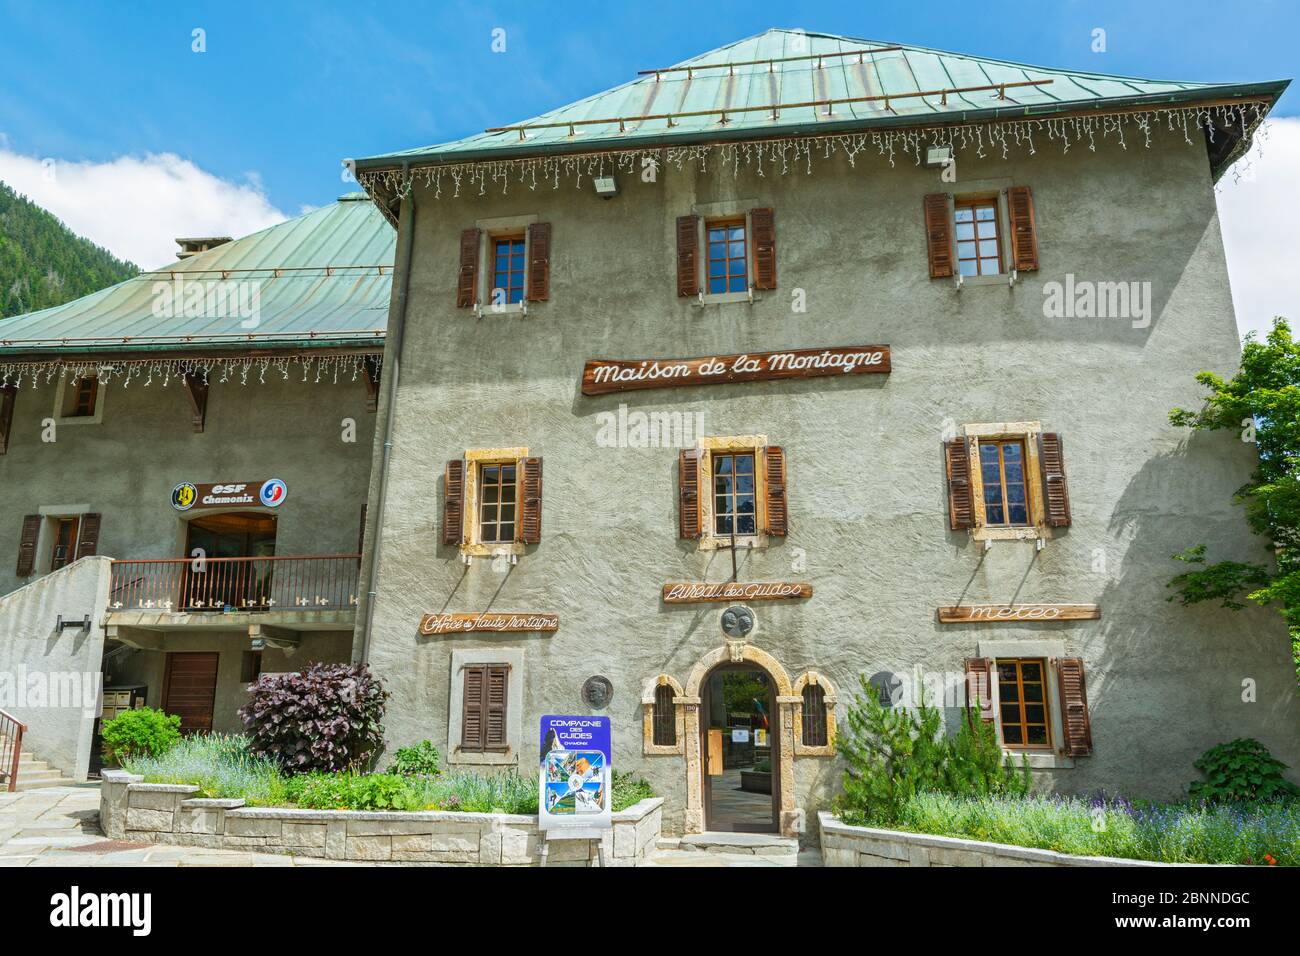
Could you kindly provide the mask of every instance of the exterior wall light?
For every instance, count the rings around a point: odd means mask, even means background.
[[[947,166],[952,160],[953,156],[953,150],[951,146],[933,146],[926,149],[925,166],[929,168],[938,168]]]
[[[604,199],[612,199],[617,193],[617,185],[613,176],[599,176],[594,178],[594,187],[597,195]]]

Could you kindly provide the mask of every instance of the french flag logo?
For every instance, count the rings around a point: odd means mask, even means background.
[[[277,507],[282,504],[287,496],[287,485],[281,479],[269,479],[262,484],[259,493],[259,500],[264,507]]]

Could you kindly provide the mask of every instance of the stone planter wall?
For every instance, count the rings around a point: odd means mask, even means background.
[[[831,813],[823,811],[819,813],[822,858],[824,866],[847,867],[902,866],[1100,866],[1119,867],[1166,866],[1171,864],[1116,858],[1069,855],[1047,850],[948,837],[847,825],[836,819]]]
[[[142,783],[142,777],[107,769],[102,774],[100,809],[101,827],[110,839],[243,850],[340,860],[402,863],[535,866],[540,864],[542,839],[536,816],[433,811],[411,812],[376,812],[245,807],[243,800],[195,798],[197,787]],[[661,835],[663,799],[653,797],[613,815],[613,828],[600,840],[567,840],[550,842],[547,865],[597,866],[602,843],[606,866],[633,866],[643,861]]]

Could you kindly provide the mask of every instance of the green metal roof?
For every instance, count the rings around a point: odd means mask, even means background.
[[[358,170],[471,162],[555,153],[644,147],[781,135],[812,135],[881,126],[913,126],[1074,112],[1139,105],[1164,106],[1247,97],[1273,100],[1290,81],[1249,84],[1215,84],[1154,80],[1061,70],[879,41],[774,28],[674,65],[693,70],[654,73],[510,126],[562,125],[517,131],[482,132],[449,143],[358,159]],[[817,101],[890,96],[973,87],[983,90],[835,104],[828,115],[825,105],[793,105]],[[896,47],[879,53],[771,62],[786,57],[865,51],[881,47]],[[606,123],[568,127],[571,121],[612,120]],[[727,68],[707,68],[711,64],[730,64],[743,61],[761,61]],[[988,86],[1035,82],[998,91]],[[775,117],[769,107],[783,105]],[[728,110],[725,124],[719,111]]]
[[[369,343],[382,345],[387,319],[395,249],[395,231],[363,193],[355,191],[319,209],[67,303],[43,310],[0,320],[0,357],[31,353],[214,348],[263,348],[344,346]],[[156,283],[165,282],[174,290],[177,277],[183,283],[212,283],[237,303],[241,284],[256,282],[259,303],[257,327],[243,329],[239,315],[165,318],[154,314]],[[252,286],[246,286],[244,302],[248,302]]]

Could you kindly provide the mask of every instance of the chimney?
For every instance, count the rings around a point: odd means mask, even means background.
[[[183,260],[227,243],[232,242],[231,237],[207,237],[179,238],[175,240],[181,248],[178,254],[178,260]]]

